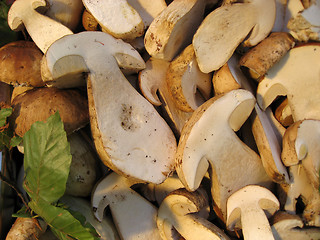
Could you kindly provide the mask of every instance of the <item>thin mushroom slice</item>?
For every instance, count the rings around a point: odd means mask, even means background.
[[[144,25],[142,20],[138,12],[125,0],[119,0],[115,1],[111,0],[104,0],[98,1],[82,0],[85,7],[94,17],[99,23],[103,31],[105,31],[115,37],[128,40],[131,39],[131,40],[143,35],[144,31]]]
[[[145,67],[144,61],[135,49],[130,45],[103,32],[83,32],[78,34],[67,36],[57,41],[51,46],[46,55],[46,65],[53,76],[57,76],[56,82],[63,81],[81,76],[80,72],[69,72],[70,69],[79,68],[88,72],[88,82],[87,86],[92,133],[96,148],[102,161],[109,167],[120,174],[145,182],[162,183],[174,169],[174,156],[176,149],[176,140],[174,134],[165,121],[148,101],[136,91],[123,75],[119,67],[138,71]],[[77,66],[75,59],[80,59],[81,65]]]
[[[275,113],[275,117],[279,123],[281,123],[284,127],[288,127],[295,122],[293,121],[292,116],[292,112],[289,105],[288,104],[288,100],[286,97],[285,100],[281,102],[281,104],[276,108]]]
[[[320,226],[320,205],[319,182],[319,177],[320,163],[319,158],[320,152],[319,148],[320,134],[320,120],[303,120],[295,123],[288,128],[283,138],[283,146],[282,157],[284,164],[290,168],[292,181],[289,188],[288,196],[285,208],[294,212],[296,200],[301,194],[305,205],[303,216],[304,220],[311,226]]]
[[[39,11],[43,13],[48,7],[46,0],[15,0],[11,6],[8,13],[8,24],[12,30],[17,31],[22,31],[25,27],[32,39],[44,54],[50,45],[55,41],[63,36],[73,34],[73,32],[68,28],[61,23],[50,18],[38,12]]]
[[[255,0],[251,1],[245,1],[242,3],[236,3],[229,5],[223,5],[212,12],[204,19],[193,38],[193,44],[197,58],[200,70],[206,73],[216,70],[223,66],[233,54],[238,45],[242,42],[247,46],[254,46],[264,39],[270,32],[274,23],[275,17],[275,1],[273,0],[268,1],[262,0]],[[244,41],[247,36],[248,38]]]
[[[271,227],[273,234],[275,240],[310,240],[319,239],[320,233],[320,228],[310,228],[304,227],[304,224],[302,219],[297,215],[293,215],[286,212],[280,211],[273,216],[272,221],[272,225]]]
[[[94,214],[96,218],[101,222],[104,217],[104,211],[107,206],[109,206],[115,225],[122,239],[133,240],[139,239],[144,240],[154,239],[155,240],[161,240],[161,238],[156,223],[157,211],[158,209],[148,201],[141,196],[136,192],[130,188],[134,183],[115,173],[111,173],[99,182],[93,191],[92,199],[91,201]]]
[[[280,207],[279,201],[275,195],[269,190],[260,186],[254,185],[249,185],[232,194],[228,199],[227,208],[228,213],[227,224],[227,228],[231,230],[242,229],[244,239],[249,240],[261,239],[264,240],[274,240],[271,228],[268,220]]]
[[[203,217],[199,216],[199,212],[209,207],[206,197],[200,190],[194,192],[190,192],[185,189],[179,189],[172,192],[164,199],[159,208],[157,218],[157,225],[162,239],[173,239],[170,235],[171,229],[175,229],[184,239],[188,240],[199,239],[228,240],[229,238],[223,231]]]
[[[194,50],[192,45],[189,45],[171,62],[167,71],[166,77],[166,81],[170,92],[176,106],[183,111],[188,112],[192,112],[207,100],[210,98],[212,88],[210,79],[212,75],[206,74],[200,71],[198,65],[195,55]]]
[[[277,63],[268,71],[263,80],[259,83],[257,91],[257,101],[262,110],[265,110],[278,96],[287,95],[289,105],[291,109],[294,122],[305,119],[320,119],[320,100],[319,96],[320,86],[319,82],[320,78],[319,74],[320,68],[320,44],[314,43],[310,43],[292,49]]]
[[[139,72],[139,83],[142,94],[153,104],[157,106],[161,105],[167,117],[167,120],[177,135],[180,135],[182,129],[185,124],[190,117],[192,113],[190,112],[185,112],[177,108],[175,103],[169,91],[166,81],[166,74],[170,63],[167,61],[151,57],[146,63],[146,68]]]
[[[303,42],[312,41],[320,41],[320,21],[319,17],[320,13],[320,1],[318,0],[316,1],[315,1],[307,8],[300,12],[294,17],[290,19],[287,25],[288,29],[289,29],[292,36],[299,41],[305,41]]]
[[[255,99],[249,91],[241,89],[228,92],[224,95],[220,95],[209,100],[197,109],[186,124],[184,128],[179,142],[176,156],[177,172],[180,179],[184,184],[188,190],[194,191],[199,187],[202,180],[210,165],[211,167],[211,179],[212,185],[211,189],[216,211],[222,220],[226,221],[226,206],[227,198],[234,192],[248,184],[255,184],[269,186],[271,182],[265,171],[259,156],[239,139],[235,132],[238,131],[249,116],[254,107]]]
[[[147,52],[153,57],[165,60],[170,61],[184,48],[191,43],[193,35],[199,26],[203,18],[205,7],[205,0],[175,0],[154,19],[145,34],[145,47]]]

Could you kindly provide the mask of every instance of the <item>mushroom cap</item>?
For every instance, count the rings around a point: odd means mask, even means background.
[[[11,42],[0,48],[0,81],[4,82],[8,84],[17,85],[23,85],[36,87],[40,87],[45,85],[41,78],[40,68],[40,64],[43,54],[37,46],[33,42],[29,41],[22,41]]]
[[[86,125],[89,121],[89,116],[87,99],[78,91],[74,89],[41,88],[35,88],[15,97],[12,103],[13,112],[9,120],[10,125],[18,136],[24,136],[25,132],[29,130],[32,124],[37,121],[44,121],[51,115],[58,111],[64,124],[65,129],[68,135]]]

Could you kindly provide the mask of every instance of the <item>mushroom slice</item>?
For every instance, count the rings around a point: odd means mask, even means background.
[[[102,161],[109,167],[120,174],[145,182],[162,183],[174,169],[174,156],[176,149],[176,140],[172,131],[165,121],[148,101],[136,91],[123,75],[119,67],[137,71],[145,68],[145,63],[136,50],[130,45],[103,32],[93,32],[89,31],[64,37],[54,43],[46,54],[47,66],[52,75],[57,77],[56,81],[62,81],[81,76],[81,72],[70,72],[71,69],[85,69],[88,73],[88,82],[87,86],[92,133],[96,148]],[[77,59],[81,60],[79,66],[73,64],[78,63]]]
[[[100,239],[107,240],[118,240],[120,239],[118,235],[118,233],[110,217],[105,216],[101,221],[99,221],[94,217],[91,206],[90,201],[87,200],[83,198],[79,198],[73,197],[66,195],[65,195],[58,201],[60,201],[68,208],[73,211],[80,212],[85,218],[86,223],[90,223],[95,229],[96,231],[99,235]]]
[[[259,83],[257,91],[257,101],[260,107],[264,110],[279,96],[283,95],[287,95],[289,105],[291,109],[294,122],[305,119],[320,119],[320,100],[319,96],[320,86],[319,82],[320,80],[320,75],[318,74],[320,70],[320,44],[314,43],[308,44],[293,48],[277,63],[268,71],[263,80]]]
[[[15,85],[31,86],[36,87],[41,87],[46,84],[42,81],[40,70],[40,65],[43,54],[37,46],[33,42],[29,41],[25,41],[21,40],[21,41],[12,42],[7,44],[0,48],[0,81],[8,84]]]
[[[250,1],[245,1],[242,3],[236,3],[219,7],[208,15],[201,24],[193,38],[193,44],[197,58],[200,70],[205,73],[207,73],[218,69],[226,63],[240,43],[247,37],[244,44],[248,46],[253,46],[257,44],[267,36],[271,30],[275,20],[275,1],[273,0],[268,1],[262,0],[254,0]]]
[[[63,36],[73,34],[73,32],[68,28],[61,23],[50,18],[42,14],[48,7],[46,0],[15,0],[11,6],[8,13],[8,24],[12,30],[17,31],[22,31],[25,27],[32,39],[44,54],[50,45],[55,41]]]
[[[283,138],[283,145],[282,158],[285,165],[289,167],[292,177],[292,181],[290,186],[286,206],[286,210],[295,211],[295,207],[296,199],[301,195],[306,206],[303,215],[305,221],[307,221],[308,225],[315,226],[320,226],[320,205],[319,182],[319,178],[320,162],[319,158],[320,152],[319,146],[320,136],[320,120],[306,120],[302,121],[299,121],[290,126],[287,130]]]
[[[286,54],[295,44],[293,37],[290,34],[282,32],[275,33],[271,33],[270,36],[261,41],[258,45],[251,49],[242,56],[239,63],[241,67],[246,69],[250,76],[254,79],[258,81],[266,74],[268,70]]]
[[[293,240],[291,239],[300,240],[309,240],[318,239],[320,235],[320,228],[305,228],[302,219],[297,215],[293,215],[286,212],[280,211],[273,216],[273,223],[271,227],[273,234],[275,240]]]
[[[288,104],[288,100],[286,97],[285,100],[281,102],[281,104],[276,108],[275,113],[275,117],[279,123],[281,123],[284,127],[288,127],[292,124],[294,123],[292,117],[292,112],[289,105]]]
[[[91,199],[94,215],[100,222],[104,217],[104,211],[107,206],[109,206],[115,225],[122,239],[134,240],[137,239],[148,240],[150,239],[161,240],[156,222],[157,211],[158,209],[136,192],[130,188],[134,183],[115,173],[111,173],[98,183],[93,191],[92,200]]]
[[[47,11],[46,10],[45,15],[61,23],[66,26],[73,31],[75,31],[79,24],[80,23],[83,10],[84,6],[83,5],[82,0],[47,0],[49,7]]]
[[[98,31],[99,27],[99,24],[92,14],[87,10],[85,9],[82,14],[82,24],[85,30],[88,31]]]
[[[42,88],[35,88],[15,97],[12,102],[13,113],[10,117],[10,125],[14,130],[16,134],[22,137],[30,128],[33,123],[37,121],[45,121],[49,116],[58,111],[64,124],[65,129],[68,135],[89,123],[89,119],[88,104],[87,100],[78,90],[72,89]]]
[[[262,239],[266,240],[270,240],[274,239],[268,219],[270,217],[280,208],[279,202],[276,196],[269,190],[263,187],[255,185],[249,185],[232,194],[228,199],[227,208],[228,213],[227,224],[227,228],[231,230],[237,229],[241,228],[244,236],[244,239],[249,240]]]
[[[162,239],[172,239],[171,234],[172,229],[175,229],[185,240],[201,239],[228,240],[229,238],[222,230],[204,218],[199,216],[199,212],[209,207],[206,197],[203,192],[200,191],[190,192],[185,189],[179,189],[172,192],[164,199],[159,208],[157,218],[157,225]]]
[[[232,193],[249,184],[255,184],[269,186],[271,182],[264,169],[261,160],[258,155],[239,139],[236,133],[249,116],[255,105],[255,98],[248,90],[238,89],[213,98],[209,100],[197,109],[186,124],[181,134],[176,156],[177,172],[180,179],[189,190],[194,191],[199,187],[203,177],[207,171],[210,164],[211,168],[211,179],[212,185],[211,189],[216,211],[222,220],[226,221],[226,205],[227,199]]]
[[[151,57],[146,63],[146,68],[139,72],[139,83],[141,91],[146,98],[153,104],[157,106],[161,105],[164,109],[165,115],[167,115],[168,121],[172,126],[177,135],[180,135],[182,129],[185,124],[190,117],[192,113],[190,112],[185,112],[177,108],[171,95],[168,88],[166,81],[166,74],[170,63],[167,61]],[[160,99],[158,98],[157,92],[159,93]]]
[[[117,38],[125,39],[129,40],[143,35],[144,31],[144,25],[142,20],[138,12],[125,0],[119,0],[115,1],[111,0],[103,0],[99,1],[83,0],[83,3],[85,7],[95,18],[99,23],[102,29],[113,36]]]
[[[145,29],[149,27],[151,23],[167,6],[166,1],[164,0],[152,0],[154,1],[146,0],[127,0],[127,1],[139,14],[143,21]]]
[[[205,0],[175,0],[154,19],[145,34],[145,47],[147,52],[153,57],[165,60],[170,61],[184,48],[191,43],[193,35],[199,26],[203,18],[205,6]]]
[[[319,17],[320,13],[320,0],[316,0],[312,5],[300,12],[294,17],[290,19],[287,26],[291,33],[293,37],[299,41],[320,41],[320,21]]]
[[[194,50],[192,45],[190,45],[184,49],[182,53],[178,56],[171,62],[167,71],[166,77],[166,81],[170,92],[173,99],[177,107],[183,111],[188,112],[192,112],[207,100],[210,96],[212,87],[211,86],[211,80],[210,82],[211,75],[203,73],[199,70],[198,64],[195,55]]]

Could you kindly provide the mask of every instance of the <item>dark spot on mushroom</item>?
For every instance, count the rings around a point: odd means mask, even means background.
[[[94,213],[98,210],[96,209],[98,208],[94,207],[92,209]]]

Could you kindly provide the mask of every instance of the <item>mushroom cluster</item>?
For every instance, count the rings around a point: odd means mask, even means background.
[[[97,231],[101,239],[145,240],[244,239],[272,239],[281,240],[320,239],[320,46],[320,0],[278,0],[120,0],[116,1],[104,0],[15,0],[10,7],[7,20],[10,28],[15,31],[22,31],[21,39],[0,47],[0,88],[11,88],[4,98],[12,106],[13,112],[8,121],[16,135],[23,136],[35,121],[44,121],[58,110],[71,145],[72,163],[66,191],[61,201],[75,211],[81,212]],[[39,239],[55,239],[48,228]],[[6,239],[17,239],[11,230]]]

